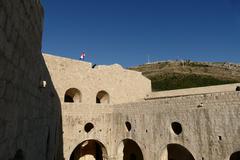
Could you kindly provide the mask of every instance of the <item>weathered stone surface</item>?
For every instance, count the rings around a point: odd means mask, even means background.
[[[70,104],[62,104],[63,116],[64,144],[65,159],[69,158],[76,146],[87,140],[94,139],[100,141],[105,147],[107,151],[109,159],[118,159],[119,155],[119,148],[122,141],[126,139],[134,140],[139,146],[143,154],[144,159],[160,160],[167,160],[165,153],[168,144],[178,144],[188,149],[195,159],[220,160],[227,160],[233,152],[239,151],[240,143],[238,139],[239,132],[240,108],[240,93],[233,91],[231,92],[213,93],[207,94],[167,98],[143,101],[135,103],[112,105],[102,105]],[[182,127],[182,131],[179,135],[175,134],[171,126],[172,121],[180,123]],[[94,128],[88,133],[84,131],[84,126],[89,122],[94,123]],[[126,120],[131,123],[131,129],[129,132],[125,125]],[[205,104],[200,109],[197,105],[201,103]]]
[[[141,73],[124,69],[120,65],[102,66],[97,66],[93,69],[91,63],[84,62],[76,60],[44,54],[44,58],[45,60],[52,78],[61,100],[64,101],[64,96],[66,91],[71,88],[75,88],[79,90],[81,95],[81,103],[90,104],[96,104],[96,97],[99,91],[105,91],[110,95],[109,100],[110,104],[124,103],[137,101],[144,98],[147,94],[151,92],[151,82],[148,78],[143,77]]]
[[[63,160],[63,155],[66,160],[84,159],[88,160],[92,159],[115,160],[166,160],[170,159],[191,160],[228,160],[232,154],[240,150],[240,142],[239,138],[240,130],[240,92],[235,91],[237,84],[152,93],[150,81],[137,72],[127,70],[118,65],[106,66],[97,66],[92,68],[92,64],[46,54],[42,57],[41,50],[43,10],[38,0],[0,0],[0,160],[22,159],[27,160]],[[235,160],[240,159],[239,154],[234,154]]]
[[[240,149],[239,141],[235,137],[239,136],[239,132],[240,92],[235,91],[239,84],[235,84],[216,86],[150,93],[149,89],[150,87],[149,81],[145,79],[142,75],[136,72],[130,72],[117,65],[111,66],[102,66],[92,69],[90,63],[83,62],[49,55],[44,55],[49,70],[62,104],[63,120],[63,125],[64,155],[65,159],[81,158],[89,160],[101,153],[106,159],[117,160],[124,159],[133,153],[140,160],[142,155],[144,159],[156,160],[179,159],[187,159],[224,160],[229,159],[230,155]],[[96,104],[97,90],[102,90],[109,91],[110,104]],[[68,103],[64,102],[64,97],[70,87],[79,92],[72,92],[67,95],[72,96],[73,103]],[[101,152],[92,146],[91,144],[99,145],[102,150]],[[177,124],[180,128],[172,128],[176,121]],[[91,123],[91,128],[86,130],[87,125]],[[139,147],[140,151],[134,145],[135,141]],[[79,94],[82,98],[79,104]],[[92,155],[84,155],[87,152]],[[127,93],[128,98],[124,97]],[[140,94],[142,87],[143,87],[142,93]],[[127,147],[128,153],[124,147]],[[100,84],[101,88],[97,89]],[[83,146],[87,146],[85,150]],[[119,80],[122,84],[118,83]]]
[[[30,160],[45,160],[62,159],[61,154],[62,146],[61,141],[62,137],[61,126],[61,113],[60,102],[52,82],[41,53],[41,42],[43,10],[38,0],[0,0],[0,159],[3,160],[19,159]],[[47,88],[39,89],[40,77],[44,80],[48,82]],[[57,96],[51,97],[49,96],[50,92]]]

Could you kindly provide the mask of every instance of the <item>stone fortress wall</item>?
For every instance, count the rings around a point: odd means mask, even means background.
[[[137,72],[127,70],[118,65],[108,66],[97,66],[92,69],[92,64],[55,56],[41,54],[41,42],[43,15],[43,10],[38,0],[0,0],[0,137],[0,160],[59,160],[63,159],[70,160],[124,160],[230,160],[240,160],[240,142],[239,138],[240,132],[240,93],[234,89],[240,84],[235,84],[203,88],[151,93],[151,85],[150,81]]]
[[[166,160],[170,159],[189,160],[235,160],[229,157],[234,153],[240,150],[240,144],[238,139],[240,126],[239,122],[240,118],[240,93],[235,90],[240,84],[233,84],[177,90],[158,92],[151,92],[149,80],[147,80],[140,73],[125,70],[119,66],[102,66],[92,69],[90,63],[53,56],[45,54],[44,57],[62,104],[64,151],[64,158],[72,160],[79,159],[88,160],[92,159],[125,160],[131,160],[131,155],[134,155],[137,160]],[[90,97],[85,99],[70,102],[64,102],[64,98],[71,87],[79,90],[82,97]],[[97,103],[96,99],[98,91],[102,90],[109,91],[109,87],[112,92],[108,92],[110,103]],[[129,99],[124,98],[125,94],[132,95]],[[99,153],[103,156],[100,158],[96,158]],[[115,83],[120,80],[123,84]],[[137,84],[128,86],[132,82]],[[139,96],[139,90],[143,91]],[[129,72],[126,77],[125,72]]]
[[[61,111],[60,102],[51,80],[49,73],[41,53],[41,49],[43,16],[43,9],[39,1],[40,0],[0,0],[0,160],[46,160],[61,159],[62,151],[62,138],[61,123],[60,119],[61,115]],[[47,81],[47,87],[45,88],[41,85],[43,81]]]
[[[75,92],[79,91],[78,102],[89,104],[96,104],[96,96],[99,92],[103,91],[109,95],[107,103],[112,104],[124,103],[137,101],[143,99],[146,95],[146,94],[151,92],[151,81],[143,76],[140,72],[132,71],[124,69],[119,65],[103,66],[102,65],[92,68],[92,64],[85,62],[77,60],[73,60],[66,58],[44,54],[44,58],[60,98],[63,103],[65,94],[67,90],[71,90],[75,89]]]
[[[169,160],[170,158],[180,160],[238,160],[240,155],[234,159],[229,157],[234,153],[240,150],[239,130],[240,126],[239,103],[240,94],[237,92],[229,92],[225,93],[215,93],[193,96],[176,97],[149,101],[125,104],[99,106],[95,105],[90,106],[75,104],[66,104],[62,105],[63,112],[64,148],[65,158],[69,159],[78,145],[79,153],[84,153],[84,147],[83,143],[87,140],[96,140],[105,146],[101,149],[106,151],[106,159],[114,160],[131,159],[122,157],[131,154],[135,154],[139,160]],[[126,142],[134,141],[139,147],[143,156]],[[85,128],[88,123],[92,123],[94,128],[89,131]],[[130,130],[127,125],[129,122],[131,126]],[[193,158],[189,157],[189,151],[191,154]],[[129,150],[124,150],[125,146]],[[172,148],[168,147],[172,144]]]

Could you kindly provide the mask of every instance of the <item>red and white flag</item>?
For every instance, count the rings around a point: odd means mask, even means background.
[[[85,56],[85,52],[82,52],[80,56],[80,60],[84,60],[86,55]]]

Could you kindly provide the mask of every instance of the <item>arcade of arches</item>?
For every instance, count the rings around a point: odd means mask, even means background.
[[[108,156],[107,151],[104,145],[100,142],[96,140],[86,140],[81,143],[75,148],[70,157],[70,160],[108,160]],[[122,141],[118,147],[117,155],[116,160],[144,160],[142,152],[138,144],[134,141],[130,139],[126,139]],[[168,144],[166,148],[164,150],[161,155],[160,160],[195,160],[193,156],[184,146],[177,144]],[[231,155],[229,160],[239,160],[240,158],[240,151],[236,152],[235,152]]]
[[[82,102],[82,95],[80,91],[81,90],[79,90],[75,88],[72,88],[68,89],[65,93],[64,98],[64,102],[67,103],[74,103],[78,102],[78,103]],[[96,96],[96,103],[109,104],[110,102],[110,98],[109,94],[105,91],[101,90],[103,91],[99,91]]]

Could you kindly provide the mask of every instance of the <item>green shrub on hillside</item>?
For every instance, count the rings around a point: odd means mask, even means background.
[[[206,86],[217,85],[233,83],[237,83],[237,81],[233,80],[223,80],[215,78],[215,77],[203,75],[189,74],[173,74],[169,75],[170,74],[163,76],[159,76],[149,77],[152,81],[152,87],[153,91],[161,91],[166,90],[181,89],[186,88],[201,87]]]

